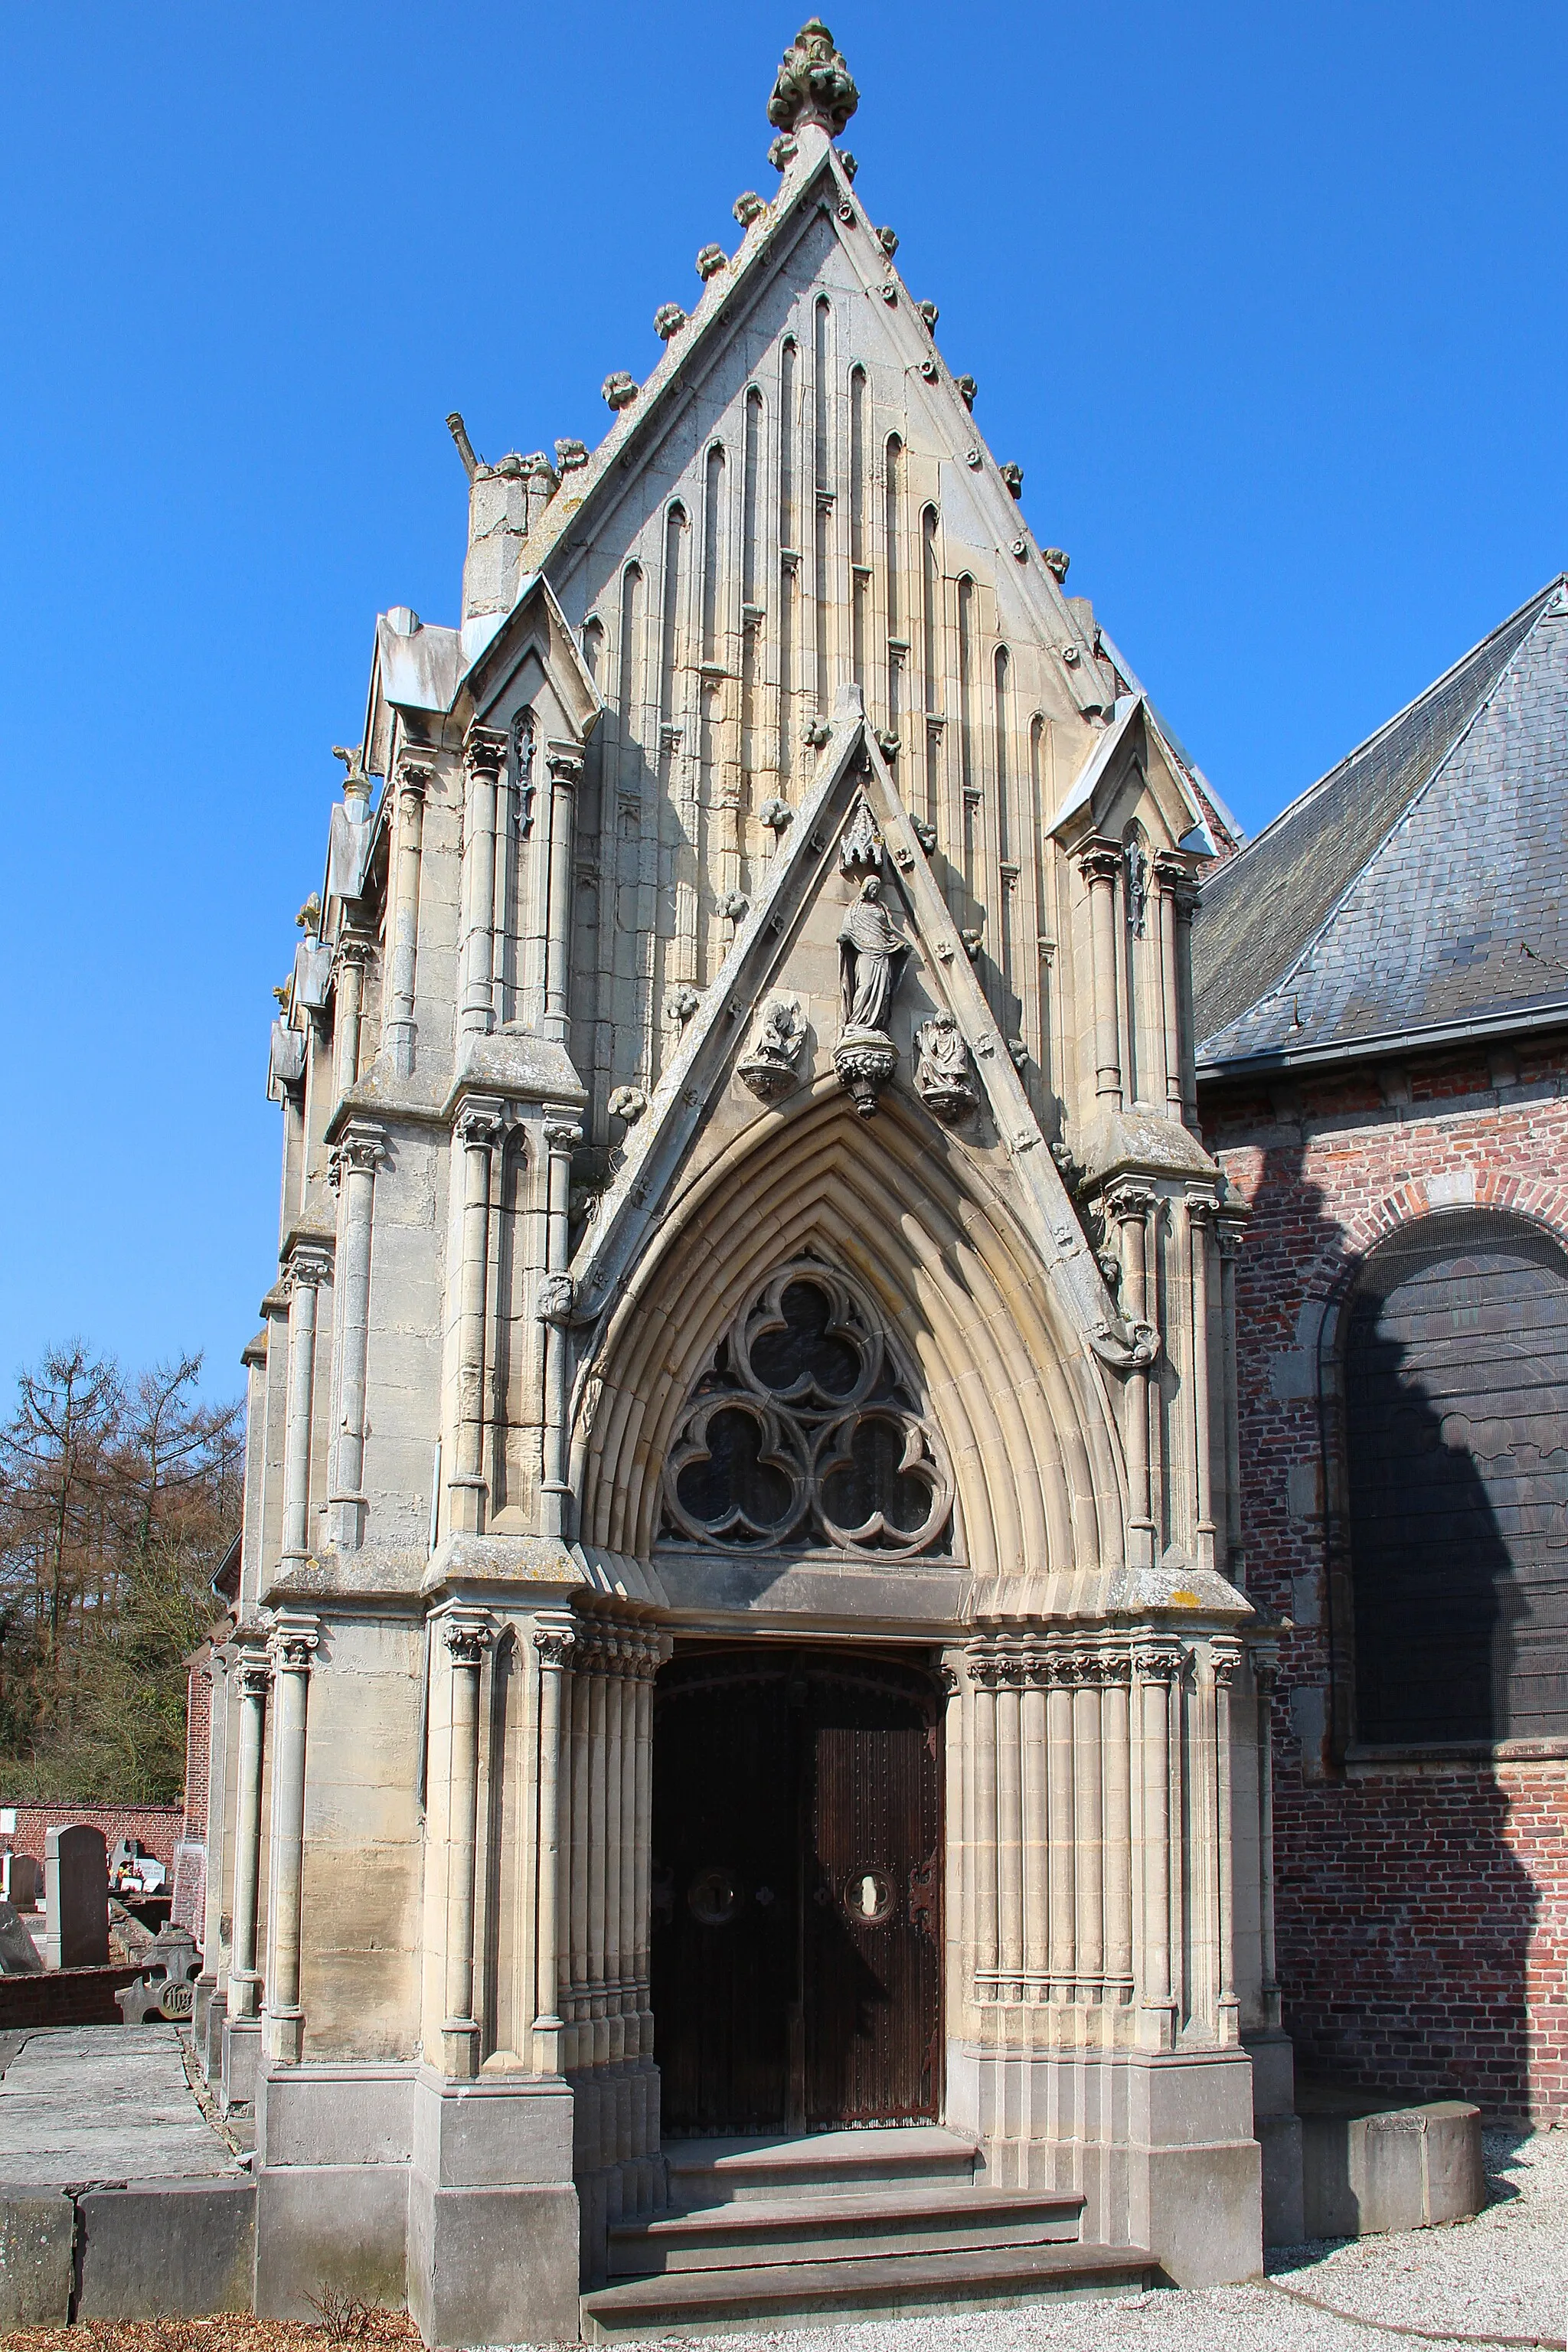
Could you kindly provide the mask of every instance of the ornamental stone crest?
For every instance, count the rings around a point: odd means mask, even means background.
[[[858,108],[858,94],[845,60],[834,46],[832,35],[821,19],[813,17],[803,26],[782,60],[767,110],[768,119],[782,133],[792,134],[807,126],[819,126],[832,138],[838,137]]]
[[[811,1258],[775,1273],[732,1320],[688,1403],[667,1460],[664,1483],[666,1538],[730,1551],[832,1549],[888,1561],[949,1549],[953,1493],[952,1475],[940,1434],[920,1409],[915,1378],[897,1359],[877,1315],[844,1276]]]

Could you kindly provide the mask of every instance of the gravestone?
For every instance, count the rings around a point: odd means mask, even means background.
[[[108,1965],[108,1879],[106,1843],[100,1832],[84,1824],[48,1829],[46,1833],[45,1884],[47,1922],[45,1951],[46,1965],[52,1969]]]
[[[42,1970],[43,1964],[27,1927],[9,1903],[0,1901],[0,1975],[35,1974]]]
[[[11,1903],[18,1912],[37,1908],[40,1872],[37,1859],[29,1854],[8,1852],[0,1860],[0,1899]]]

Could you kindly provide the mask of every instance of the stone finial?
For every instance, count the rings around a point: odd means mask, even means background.
[[[940,314],[937,303],[929,299],[924,299],[916,304],[917,311],[929,331],[934,334]]]
[[[704,246],[697,255],[695,264],[699,276],[705,283],[724,268],[727,263],[727,257],[722,247],[715,242]]]
[[[732,207],[733,216],[743,229],[748,229],[752,223],[763,215],[768,209],[766,203],[755,191],[746,190],[738,196]]]
[[[606,377],[602,387],[602,396],[613,411],[619,411],[631,405],[637,396],[638,387],[634,378],[626,371],[616,371]]]
[[[312,937],[319,937],[321,917],[321,902],[319,893],[312,892],[308,899],[300,908],[296,917],[296,926]]]
[[[1015,500],[1021,499],[1024,479],[1022,468],[1017,464],[1009,462],[1003,465],[998,468],[1002,478]]]
[[[573,438],[557,438],[553,445],[557,465],[562,474],[585,467],[589,461],[589,452],[585,444],[580,440]]]
[[[654,324],[656,333],[661,340],[668,342],[687,324],[687,313],[678,303],[667,302],[660,306],[655,314]]]
[[[1070,565],[1070,557],[1065,550],[1053,547],[1043,550],[1043,560],[1047,567],[1059,585],[1065,583]]]
[[[955,378],[956,387],[967,408],[972,412],[977,393],[977,382],[973,375],[966,373]]]
[[[809,124],[824,129],[831,139],[838,136],[858,108],[858,93],[843,58],[836,49],[831,33],[820,18],[814,17],[804,25],[782,60],[767,110],[768,120],[786,134]]]

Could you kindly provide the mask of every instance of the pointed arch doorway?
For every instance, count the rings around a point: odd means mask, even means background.
[[[747,2135],[935,2119],[941,2102],[941,1692],[933,1669],[862,1652],[753,1643],[679,1652],[658,1679],[654,1706],[651,1995],[666,2136]]]

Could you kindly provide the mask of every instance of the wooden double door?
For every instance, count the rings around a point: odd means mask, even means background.
[[[939,1691],[927,1671],[856,1654],[751,1649],[679,1655],[659,1675],[654,1708],[651,1996],[667,2135],[739,2135],[933,2118],[939,2109],[941,2053],[941,1842]]]

